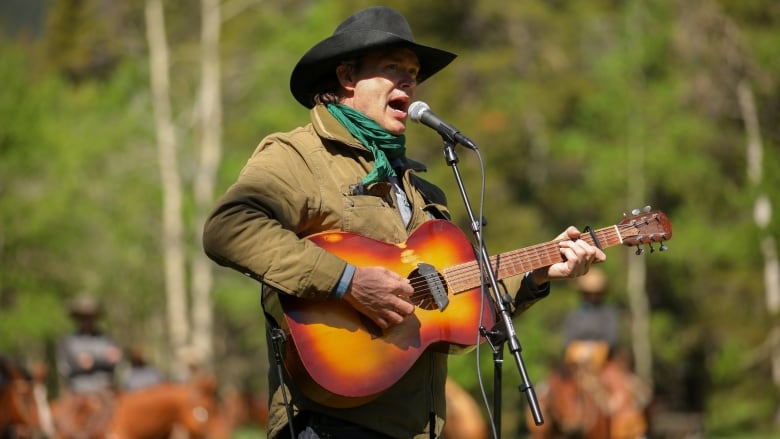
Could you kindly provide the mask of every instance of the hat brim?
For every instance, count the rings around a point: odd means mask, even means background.
[[[454,53],[415,43],[396,35],[381,30],[362,30],[353,32],[347,32],[334,35],[322,41],[310,49],[299,61],[294,68],[290,80],[290,89],[295,99],[305,107],[310,108],[314,106],[313,97],[318,91],[318,85],[331,78],[335,79],[335,71],[340,62],[352,55],[386,47],[403,47],[411,49],[417,55],[420,66],[417,82],[421,83],[448,65],[458,56]]]
[[[69,313],[70,316],[74,318],[87,317],[97,317],[101,315],[101,314],[100,310],[71,310]]]

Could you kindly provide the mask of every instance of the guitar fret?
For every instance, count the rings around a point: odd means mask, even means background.
[[[617,236],[618,241],[621,245],[623,242],[623,237],[620,236],[620,231],[619,233],[618,229],[616,224],[610,231],[615,233],[615,236]]]
[[[535,255],[537,259],[537,263],[541,266],[543,266],[544,262],[543,258],[542,260],[542,255],[537,252],[536,251]]]

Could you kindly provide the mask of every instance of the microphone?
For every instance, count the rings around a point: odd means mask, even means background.
[[[471,139],[460,133],[460,131],[445,122],[432,112],[427,104],[421,101],[415,101],[409,106],[408,113],[409,117],[414,121],[427,126],[435,130],[445,139],[462,145],[473,150],[477,150],[477,146]]]

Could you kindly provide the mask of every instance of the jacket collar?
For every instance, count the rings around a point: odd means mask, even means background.
[[[324,105],[318,104],[310,110],[311,121],[316,133],[322,138],[339,142],[360,149],[367,150],[355,137],[350,134],[346,128],[338,120],[333,117]]]
[[[368,151],[355,137],[350,134],[346,128],[338,120],[333,117],[324,105],[318,104],[313,107],[310,111],[311,122],[315,131],[321,138],[341,143],[351,147],[363,150]],[[404,167],[419,172],[427,171],[427,167],[423,163],[410,159],[407,157],[403,157]]]

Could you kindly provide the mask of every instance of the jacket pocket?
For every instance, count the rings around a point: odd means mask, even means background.
[[[343,230],[386,242],[402,242],[406,237],[405,227],[396,208],[380,197],[369,195],[343,195]]]

